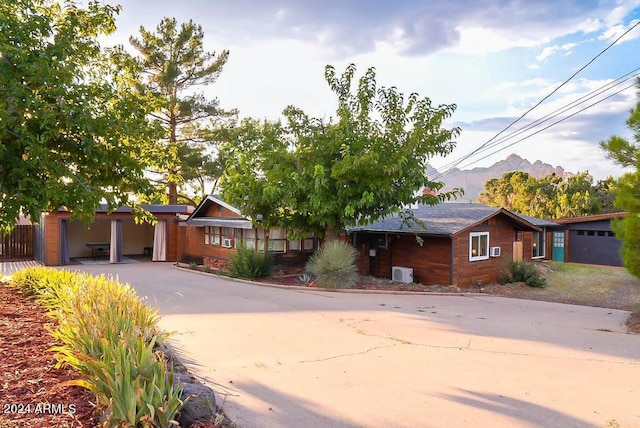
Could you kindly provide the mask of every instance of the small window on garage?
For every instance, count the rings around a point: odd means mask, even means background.
[[[614,237],[615,235],[616,234],[612,231],[608,231],[608,236],[610,237]]]
[[[577,233],[577,235],[584,235],[585,233],[585,231],[583,230],[578,230]]]
[[[588,232],[587,230],[587,235],[590,236],[595,236],[595,231],[589,230]]]
[[[598,231],[597,234],[599,237],[603,237],[606,236],[606,231]]]

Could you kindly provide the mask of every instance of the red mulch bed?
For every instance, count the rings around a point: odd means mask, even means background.
[[[91,392],[79,387],[66,387],[53,390],[55,386],[65,381],[78,378],[77,374],[69,369],[55,369],[56,360],[54,354],[47,350],[56,344],[46,327],[53,327],[53,320],[45,316],[45,310],[35,303],[26,299],[4,284],[0,284],[0,428],[43,427],[58,427],[62,428],[93,427],[97,425],[97,418]]]

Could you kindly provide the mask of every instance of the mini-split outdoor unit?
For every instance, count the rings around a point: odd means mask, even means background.
[[[491,247],[490,250],[490,257],[500,257],[501,253],[501,247]]]
[[[394,266],[392,269],[392,280],[397,282],[408,283],[413,282],[413,268]]]
[[[231,248],[232,246],[232,239],[228,238],[224,238],[222,241],[222,247],[227,248]]]

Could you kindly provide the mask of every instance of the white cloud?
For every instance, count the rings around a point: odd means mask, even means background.
[[[629,25],[619,24],[613,26],[609,28],[601,34],[598,38],[600,40],[605,40],[611,42],[617,39],[621,36],[628,30],[639,22],[638,20],[633,20]],[[640,26],[638,26],[618,41],[618,44],[630,41],[636,39],[640,38]]]
[[[559,52],[564,51],[566,56],[570,55],[573,48],[579,45],[579,43],[565,43],[567,44],[549,46],[544,48],[542,52],[536,58],[537,61],[542,62],[551,56]]]

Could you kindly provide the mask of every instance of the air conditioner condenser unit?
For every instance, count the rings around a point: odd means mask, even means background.
[[[394,266],[392,269],[392,280],[397,282],[408,283],[413,282],[413,268]]]

